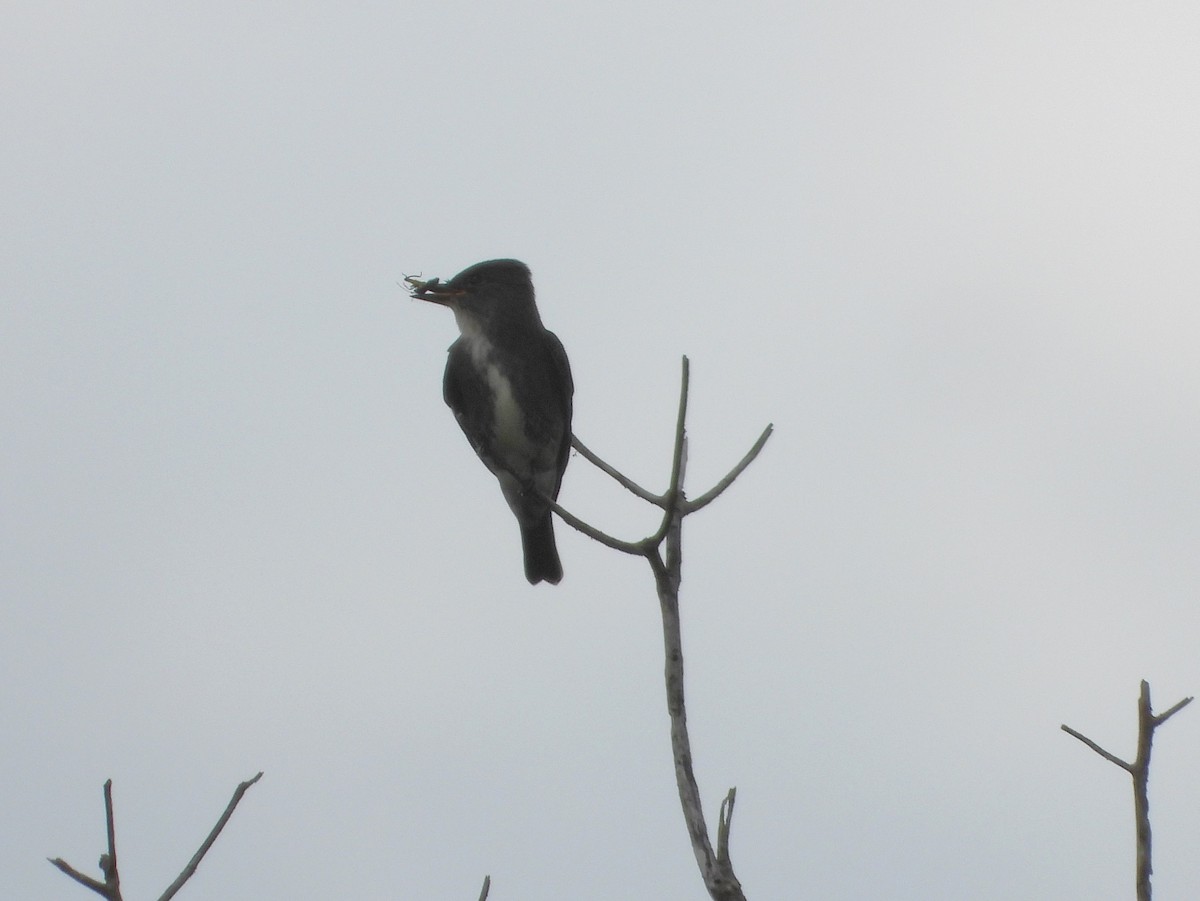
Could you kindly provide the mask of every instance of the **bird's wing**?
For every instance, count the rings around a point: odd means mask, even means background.
[[[560,400],[565,426],[559,449],[557,461],[558,480],[552,496],[557,497],[558,491],[570,452],[572,435],[571,430],[573,407],[573,381],[567,356],[562,343],[554,333],[547,331],[551,359],[558,376],[556,383],[563,386],[565,392]]]
[[[490,391],[475,366],[471,364],[468,351],[460,340],[450,346],[443,382],[443,394],[445,402],[453,411],[457,421],[475,452],[494,473],[495,465],[491,444],[494,439],[492,421],[494,413],[490,403]]]

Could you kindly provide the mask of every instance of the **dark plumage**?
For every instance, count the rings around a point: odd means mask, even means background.
[[[461,335],[449,348],[443,387],[444,398],[476,453],[500,483],[505,499],[520,524],[526,576],[530,583],[559,583],[563,573],[556,548],[551,511],[545,498],[556,500],[570,450],[573,384],[566,353],[557,337],[541,325],[528,266],[516,260],[492,260],[473,265],[447,282],[410,280],[414,297],[439,303],[453,309]]]

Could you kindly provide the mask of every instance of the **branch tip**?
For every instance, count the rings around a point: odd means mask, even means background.
[[[1086,745],[1099,755],[1105,759],[1127,771],[1133,773],[1133,765],[1119,758],[1110,752],[1101,747],[1094,741],[1068,726],[1062,723],[1061,729]]]
[[[739,463],[710,490],[694,500],[687,503],[685,510],[685,514],[693,513],[712,502],[726,490],[757,457],[773,433],[773,424],[768,424],[751,448]]]
[[[720,805],[718,824],[718,839],[717,854],[718,864],[726,867],[730,866],[729,847],[729,839],[732,823],[732,819],[736,795],[736,787],[732,787]]]
[[[1160,725],[1176,713],[1181,710],[1193,701],[1193,697],[1186,697],[1164,712],[1155,716],[1155,726]]]
[[[158,901],[169,901],[195,872],[200,863],[220,834],[247,790],[262,778],[264,772],[260,771],[250,779],[239,783],[224,811],[200,847],[176,879],[160,897]]]

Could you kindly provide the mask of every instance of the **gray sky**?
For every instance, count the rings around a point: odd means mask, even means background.
[[[126,897],[156,896],[186,862],[240,780],[265,771],[186,892],[188,898],[474,898],[487,872],[497,900],[702,897],[675,796],[661,681],[661,635],[649,570],[557,525],[565,581],[532,589],[523,579],[516,526],[441,400],[440,381],[453,318],[396,286],[406,272],[446,277],[481,259],[514,255],[532,266],[543,318],[568,347],[576,380],[576,434],[649,487],[666,479],[681,354],[692,359],[691,491],[706,490],[772,421],[777,431],[761,458],[722,500],[687,522],[684,603],[690,722],[710,819],[728,785],[740,789],[731,851],[748,895],[756,899],[1126,899],[1133,893],[1129,779],[1057,729],[1063,721],[1131,757],[1138,679],[1150,679],[1160,709],[1200,689],[1200,380],[1197,369],[1200,214],[1200,14],[1193,3],[484,4],[474,3],[11,3],[0,13],[1,221],[0,710],[0,868],[12,898],[84,898],[45,858],[92,868],[103,844],[101,783],[114,778]],[[1188,709],[1159,733],[1152,782],[1157,888],[1163,899],[1200,896],[1200,713]],[[560,500],[599,526],[634,539],[652,530],[655,517],[576,457]]]

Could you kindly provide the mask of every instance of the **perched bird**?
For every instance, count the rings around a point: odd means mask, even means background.
[[[559,339],[543,326],[536,306],[530,271],[522,261],[503,259],[476,263],[447,282],[407,278],[414,298],[439,303],[453,310],[461,335],[449,348],[443,386],[444,398],[478,456],[499,481],[505,499],[519,523],[523,545],[525,575],[530,583],[561,581],[562,569],[555,542],[549,499],[557,498],[570,450],[573,384],[566,353]]]

